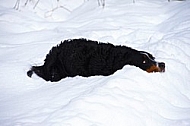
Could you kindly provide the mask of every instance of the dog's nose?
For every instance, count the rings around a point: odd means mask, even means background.
[[[165,72],[165,63],[162,62],[158,64],[159,67],[161,71],[159,72]]]
[[[161,62],[160,64],[159,62],[159,67],[161,68],[165,68],[165,63]]]

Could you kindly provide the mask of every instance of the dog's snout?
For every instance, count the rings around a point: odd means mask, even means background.
[[[159,67],[161,68],[165,68],[165,63],[161,62],[160,64],[159,62]]]
[[[161,62],[162,63],[158,63],[158,67],[160,68],[160,72],[165,72],[165,63]]]

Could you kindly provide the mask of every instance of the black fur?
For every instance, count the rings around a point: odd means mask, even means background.
[[[140,68],[145,71],[151,67],[151,66],[156,65],[156,61],[154,61],[154,57],[150,54],[146,52],[142,51],[138,51],[134,49],[124,46],[114,46],[113,44],[107,43],[101,43],[94,41],[83,39],[72,39],[70,40],[66,40],[59,45],[55,47],[53,47],[51,51],[47,54],[44,65],[40,66],[33,66],[27,73],[28,76],[31,77],[33,73],[33,72],[47,81],[58,81],[66,77],[73,77],[78,75],[80,76],[87,77],[97,75],[102,75],[106,76],[112,74],[118,70],[123,68],[123,66],[128,65],[133,65]],[[164,63],[161,64],[164,65]]]

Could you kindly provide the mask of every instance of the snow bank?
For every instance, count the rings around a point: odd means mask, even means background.
[[[137,0],[134,4],[132,0],[106,0],[106,7],[99,6],[96,0],[83,1],[83,0],[58,1],[50,0],[40,0],[36,7],[36,0],[31,1],[24,6],[25,1],[21,0],[18,10],[13,9],[16,1],[10,0],[1,0],[0,5],[0,86],[0,126],[56,126],[60,125],[67,126],[135,126],[190,126],[190,77],[190,42],[190,1],[179,2],[181,1],[166,2],[168,0],[154,0],[150,1],[146,0]],[[149,74],[133,66],[127,66],[108,77],[98,76],[86,78],[81,77],[67,78],[55,83],[47,82],[36,76],[32,78],[28,78],[26,74],[31,65],[37,65],[42,64],[45,56],[51,48],[62,40],[70,38],[80,38],[80,37],[129,46],[136,49],[148,51],[154,55],[158,61],[162,61],[166,63],[166,72]]]

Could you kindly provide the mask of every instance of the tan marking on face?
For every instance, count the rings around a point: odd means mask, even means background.
[[[158,66],[154,65],[152,66],[146,70],[148,73],[155,72],[161,72],[161,70]]]

